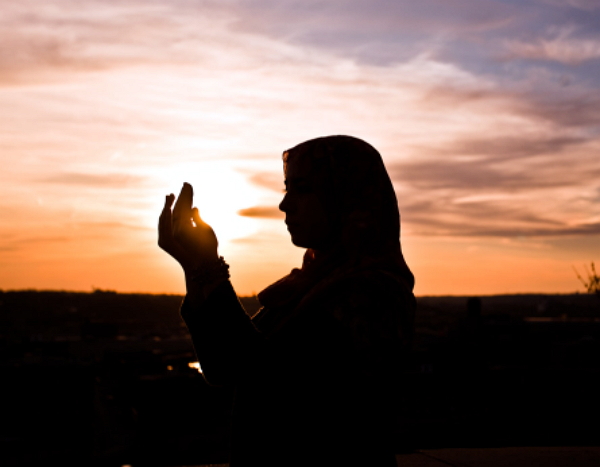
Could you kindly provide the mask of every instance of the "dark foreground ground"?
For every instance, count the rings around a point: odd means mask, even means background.
[[[421,450],[414,453],[397,456],[399,467],[505,467],[596,467],[600,465],[600,448],[596,447],[509,447],[505,448],[483,448],[463,449],[459,448],[431,450]]]
[[[474,448],[468,449],[460,448],[429,450],[420,450],[410,453],[397,455],[398,467],[531,467],[597,467],[600,463],[600,448],[596,447],[510,447],[506,448]],[[213,464],[198,467],[227,467],[227,464]]]
[[[106,465],[161,466],[219,464],[227,460],[227,422],[231,393],[206,385],[199,373],[188,365],[195,360],[188,334],[177,312],[181,296],[126,295],[98,291],[90,294],[58,292],[0,292],[0,368],[4,398],[0,407],[0,464],[18,466],[61,465]],[[587,295],[521,295],[473,298],[463,297],[419,297],[414,352],[405,373],[405,389],[399,393],[396,438],[400,465],[414,466],[599,465],[600,428],[600,299]],[[250,314],[256,309],[256,300],[249,298],[243,300]]]

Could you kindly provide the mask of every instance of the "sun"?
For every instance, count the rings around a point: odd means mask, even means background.
[[[161,179],[161,185],[166,187],[166,193],[173,193],[177,196],[184,181],[193,185],[194,193],[194,206],[197,207],[203,220],[213,227],[218,239],[220,248],[227,248],[228,243],[235,239],[250,236],[258,230],[258,221],[252,218],[244,217],[237,214],[239,210],[256,205],[260,196],[259,190],[251,184],[247,180],[236,168],[229,159],[224,161],[205,161],[184,163],[167,168],[155,176]]]

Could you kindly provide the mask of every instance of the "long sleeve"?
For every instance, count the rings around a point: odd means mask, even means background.
[[[386,466],[395,465],[391,435],[394,426],[403,346],[410,332],[404,324],[409,323],[412,312],[412,294],[393,277],[381,272],[359,271],[330,282],[288,313],[293,316],[278,316],[286,323],[278,328],[273,320],[256,323],[257,327],[269,335],[267,348],[262,351],[236,392],[236,402],[233,413],[231,465],[248,466],[275,466],[285,464],[293,452],[292,465],[353,465]],[[276,309],[266,308],[263,313],[275,313]],[[267,324],[276,330],[270,333]],[[305,426],[312,426],[307,433]]]
[[[187,295],[181,307],[181,314],[190,332],[195,350],[205,379],[209,384],[217,386],[225,386],[234,383],[251,358],[262,344],[263,340],[261,335],[252,324],[250,318],[245,312],[236,295],[231,284],[228,280],[214,289],[205,300],[196,302]]]

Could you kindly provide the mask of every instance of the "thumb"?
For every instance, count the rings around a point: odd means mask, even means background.
[[[218,240],[211,226],[201,219],[198,209],[194,207],[192,210],[192,219],[195,225],[201,228],[197,230],[199,237],[204,245],[202,247],[205,251],[205,257],[211,260],[218,258],[217,248],[218,246]]]
[[[194,207],[192,210],[192,218],[194,222],[197,226],[200,225],[204,226],[207,224],[201,219],[198,208]]]

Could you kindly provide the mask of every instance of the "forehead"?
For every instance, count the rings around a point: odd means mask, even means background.
[[[307,178],[312,176],[313,174],[311,158],[308,154],[302,153],[296,153],[290,154],[289,152],[284,155],[284,173],[286,180]]]

